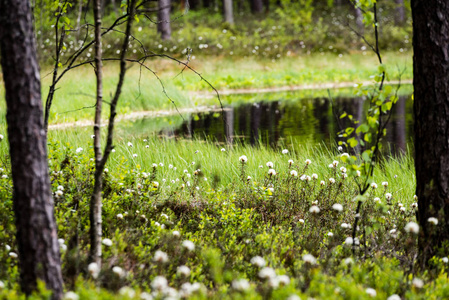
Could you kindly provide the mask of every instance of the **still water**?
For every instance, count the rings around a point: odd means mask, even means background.
[[[150,118],[133,121],[133,127],[142,135],[157,135],[164,138],[183,138],[206,139],[223,143],[230,143],[239,142],[252,145],[257,145],[261,144],[276,147],[294,140],[299,143],[312,145],[321,144],[331,145],[338,141],[338,132],[350,124],[338,118],[344,111],[361,121],[369,105],[369,101],[361,98],[338,97],[333,100],[322,98],[291,99],[284,101],[283,99],[262,101],[249,104],[244,104],[225,107],[224,113],[209,112],[187,115],[182,120],[180,116],[172,117],[178,120],[162,120],[158,118]],[[394,153],[405,151],[408,143],[412,142],[413,134],[412,101],[410,96],[400,96],[398,102],[393,110],[393,114],[387,127],[387,135],[384,142]]]

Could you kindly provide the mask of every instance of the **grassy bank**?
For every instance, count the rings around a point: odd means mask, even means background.
[[[352,83],[370,81],[370,76],[377,73],[376,58],[370,54],[353,53],[339,57],[333,54],[309,55],[298,57],[286,57],[277,61],[249,58],[198,58],[191,62],[191,66],[196,70],[218,90],[239,89],[252,89],[285,86],[317,85],[325,83]],[[128,71],[118,110],[121,115],[131,112],[154,110],[174,110],[174,105],[168,97],[180,108],[192,108],[219,104],[213,94],[213,90],[193,72],[186,70],[181,74],[182,66],[170,61],[162,60],[155,60],[148,63],[161,79],[168,95],[164,94],[160,83],[153,74],[146,70],[141,71],[136,65]],[[59,123],[90,119],[93,115],[93,106],[95,102],[95,76],[92,68],[87,67],[69,71],[61,82],[56,93],[51,115],[50,123]],[[384,57],[390,73],[390,80],[398,79],[398,70],[406,70],[401,79],[412,79],[411,56],[404,54],[389,53]],[[107,64],[104,71],[104,93],[106,102],[112,97],[119,70],[115,65]],[[227,104],[257,99],[257,95],[235,96],[222,97],[223,104]],[[48,70],[44,70],[42,83],[43,99],[47,95],[51,77]],[[327,95],[327,91],[312,91],[308,90],[292,96],[299,98],[304,96]],[[336,90],[332,92],[336,97],[340,94],[351,94],[347,91]],[[210,92],[210,95],[191,94],[198,91]],[[4,95],[3,87],[1,87],[0,96]],[[0,106],[4,112],[3,101]]]

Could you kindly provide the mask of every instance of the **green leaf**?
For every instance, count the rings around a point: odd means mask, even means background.
[[[357,128],[356,133],[361,133],[359,132],[365,133],[369,131],[369,125],[364,123],[362,124]]]
[[[340,116],[340,120],[341,119],[347,116],[347,113],[345,112]]]
[[[348,140],[347,142],[349,143],[350,147],[354,148],[355,147],[358,145],[358,142],[356,138],[353,137],[349,139]]]

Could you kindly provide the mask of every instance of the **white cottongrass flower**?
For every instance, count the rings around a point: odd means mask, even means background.
[[[416,209],[418,206],[419,205],[415,202],[416,203],[412,203],[411,206],[412,208]]]
[[[399,295],[395,294],[394,294],[390,296],[386,299],[389,300],[401,300],[401,297]]]
[[[344,244],[347,246],[357,245],[361,244],[360,243],[358,238],[347,237],[345,240]]]
[[[329,180],[330,184],[334,184],[335,183],[335,179],[333,178],[329,178]]]
[[[263,257],[259,256],[253,256],[255,257],[251,258],[250,262],[255,266],[260,268],[265,266],[266,264],[266,262]]]
[[[422,279],[418,278],[414,278],[412,281],[412,285],[416,288],[419,289],[423,288],[424,284],[424,281]]]
[[[320,208],[318,206],[314,205],[310,207],[309,212],[315,214],[320,212]]]
[[[76,293],[72,291],[69,291],[65,293],[63,297],[63,300],[78,300],[79,298],[78,294],[76,294]],[[0,291],[1,289],[1,283],[0,285]]]
[[[341,157],[344,157],[349,158],[350,157],[348,153],[343,153],[342,152]]]
[[[341,204],[337,203],[335,203],[334,205],[333,203],[332,209],[334,209],[334,210],[339,212],[343,211],[343,206]]]
[[[92,140],[94,137],[95,139],[95,135],[91,135]]]
[[[434,217],[429,217],[427,221],[430,223],[434,224],[432,225],[437,225],[438,223],[438,219]]]
[[[306,264],[307,263],[311,265],[315,265],[317,262],[316,258],[312,255],[310,254],[306,254],[303,256],[303,260]]]
[[[154,258],[153,256],[153,261],[160,263],[164,263],[168,262],[168,257],[167,253],[164,252],[160,250],[157,250],[155,253]]]
[[[270,267],[265,267],[259,271],[258,276],[263,279],[268,279],[276,277],[276,273],[274,269]]]
[[[341,167],[340,170],[342,173],[346,173],[347,171],[348,170],[344,167]]]
[[[449,258],[447,257],[443,257],[442,259],[443,263],[447,263],[446,264],[449,262]]]
[[[385,197],[387,200],[391,200],[392,198],[392,194],[391,193],[387,193],[386,192]]]
[[[102,244],[108,247],[112,246],[113,243],[111,239],[107,238],[106,238],[102,240]]]
[[[100,272],[100,269],[97,263],[93,262],[88,265],[88,271],[91,276],[95,279],[97,278]]]
[[[123,214],[120,214],[120,213],[116,215],[117,219],[123,219],[124,218]]]
[[[225,148],[221,148],[221,152],[225,152],[227,150]]]
[[[125,273],[123,269],[122,268],[118,266],[114,266],[112,269],[113,273],[120,277],[124,277]]]
[[[9,258],[10,257],[14,259],[18,258],[18,255],[14,252],[9,252],[8,256],[9,254]]]
[[[288,300],[301,300],[301,299],[298,295],[294,294],[290,295],[287,299]]]
[[[287,154],[289,151],[287,149],[283,149],[285,150],[282,150],[282,154]]]
[[[414,195],[413,197],[416,202],[418,199],[417,195]]]
[[[356,176],[359,177],[361,176],[361,171],[357,170],[356,172]]]
[[[273,169],[269,169],[268,171],[268,175],[273,176],[275,176],[276,175],[276,171]]]
[[[330,237],[333,237],[335,235],[331,232],[329,232],[326,234]]]
[[[312,173],[312,179],[317,180],[318,179],[318,175],[314,173],[313,175]]]
[[[180,295],[182,298],[186,298],[190,297],[190,296],[201,288],[201,285],[197,282],[196,282],[192,284],[190,282],[186,282],[182,284],[181,287],[179,294],[177,297],[173,297],[170,299],[178,299]],[[167,299],[169,298],[164,298]]]
[[[375,289],[371,288],[368,288],[364,291],[371,297],[376,297],[377,295],[377,293]]]
[[[378,202],[381,203],[381,199],[379,197],[375,197],[373,200],[374,202]]]
[[[119,294],[128,298],[134,298],[136,294],[135,290],[128,286],[124,286],[119,290]]]
[[[370,188],[377,189],[377,187],[378,187],[376,183],[373,182],[373,184],[372,182],[370,186],[372,187]]]
[[[384,181],[386,182],[382,182],[382,186],[386,188],[387,186],[388,188],[388,182]]]
[[[325,181],[321,180],[323,181],[320,181],[320,185],[323,186],[325,185]]]
[[[417,223],[413,222],[410,222],[406,224],[405,229],[406,232],[411,233],[418,234],[419,232],[419,225]]]
[[[60,184],[57,188],[57,190],[59,190],[64,191],[64,187],[61,185]]]
[[[168,287],[168,282],[166,278],[162,276],[156,276],[151,283],[151,287],[155,290],[160,292],[164,290]]]
[[[290,159],[291,160],[288,160],[289,165],[291,166],[294,162],[294,161]]]
[[[305,222],[304,219],[299,219],[298,222],[302,224],[306,223]]]
[[[330,168],[334,168],[334,165],[333,164],[329,164],[328,168],[329,167]]]
[[[337,167],[339,163],[339,162],[335,160],[336,161],[333,161],[332,165],[334,166],[332,167]]]
[[[267,162],[266,165],[268,168],[273,168],[274,164],[271,162]]]
[[[172,234],[174,237],[180,237],[180,232],[178,231],[173,231]]]
[[[310,165],[312,163],[310,159],[306,159],[305,162],[306,165]]]
[[[157,189],[159,187],[159,183],[155,181],[151,184],[153,184],[153,187]]]
[[[138,155],[137,154],[133,154],[133,156],[135,159]]]
[[[80,147],[75,150],[77,154],[78,153],[79,153],[83,151],[83,148]]]
[[[251,176],[248,176],[247,179],[249,181],[252,179]]]
[[[306,181],[306,176],[304,173],[300,178],[300,180],[304,181],[305,179]]]
[[[177,267],[177,274],[179,274],[183,276],[187,277],[189,276],[191,272],[190,268],[184,265]]]
[[[157,168],[158,165],[155,163],[153,163],[152,166],[153,168]]]
[[[149,148],[149,145],[145,145],[145,148]]]
[[[290,284],[290,279],[288,275],[279,275],[276,277],[279,284],[279,285],[284,286]]]
[[[306,181],[309,182],[311,179],[311,177],[307,175],[306,177]]]
[[[192,241],[188,240],[184,240],[181,245],[189,251],[194,251],[195,247],[195,245]]]
[[[133,144],[130,142],[127,143],[128,147],[133,147]]]
[[[233,280],[231,284],[232,288],[238,291],[242,292],[247,291],[250,287],[250,283],[245,279],[235,279],[237,280]]]
[[[244,164],[245,163],[249,160],[248,159],[245,155],[243,155],[239,157],[239,161]]]
[[[0,141],[4,139],[4,136],[0,134]]]
[[[59,190],[58,189],[55,193],[55,197],[58,198],[62,196],[63,195],[63,191]],[[7,175],[3,175],[2,178],[6,178],[8,177],[3,177]]]

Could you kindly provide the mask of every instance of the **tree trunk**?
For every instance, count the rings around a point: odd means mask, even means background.
[[[437,249],[449,241],[449,102],[449,0],[411,0],[413,22],[414,74],[414,99],[415,163],[417,187],[416,192],[418,199],[418,220],[422,230],[419,236],[419,260],[422,266],[433,256],[437,254]],[[428,222],[428,217],[436,217],[440,223],[436,226]]]
[[[101,141],[101,123],[102,101],[102,52],[101,29],[101,0],[95,0],[93,6],[95,25],[95,58],[96,80],[96,104],[94,130],[94,142],[95,162],[96,166],[94,188],[91,199],[90,208],[90,237],[91,241],[90,256],[91,261],[96,263],[101,268],[101,260],[102,250],[101,246],[102,228],[101,190],[102,188],[102,176],[97,174],[102,158]]]
[[[9,136],[12,179],[14,184],[13,199],[17,232],[21,285],[23,292],[29,295],[36,289],[38,279],[44,281],[48,289],[53,291],[52,299],[61,299],[63,291],[57,230],[54,215],[53,203],[47,161],[46,136],[43,127],[43,111],[40,90],[40,77],[31,14],[30,2],[26,0],[16,0],[12,1],[0,0],[0,36],[1,58],[7,107],[8,138]]]
[[[360,34],[363,34],[364,32],[363,15],[361,9],[359,7],[355,7],[355,11],[356,21],[357,29]]]
[[[263,11],[263,1],[261,0],[250,0],[251,9],[252,13],[256,13],[256,14],[264,12]]]
[[[400,25],[404,23],[405,19],[405,13],[404,0],[395,0],[396,5],[395,14],[395,23],[398,25]]]
[[[157,29],[158,33],[160,33],[162,40],[167,40],[171,39],[171,29],[170,16],[171,0],[158,0],[158,20]]]
[[[226,22],[230,24],[234,24],[233,11],[233,0],[223,0],[223,11],[225,23]]]

